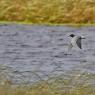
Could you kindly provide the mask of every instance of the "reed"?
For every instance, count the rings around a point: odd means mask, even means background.
[[[33,24],[37,23],[38,24],[43,24],[48,23],[55,24],[72,23],[76,23],[74,24],[78,23],[80,24],[83,23],[87,23],[85,24],[91,23],[89,24],[95,23],[95,0],[0,0],[0,21],[17,22],[33,23]]]

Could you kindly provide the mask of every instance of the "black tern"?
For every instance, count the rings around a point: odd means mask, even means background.
[[[76,45],[81,49],[82,49],[81,39],[86,39],[81,37],[82,36],[73,35],[75,34],[71,34],[68,36],[72,37],[71,41],[70,41],[68,50],[69,50]]]

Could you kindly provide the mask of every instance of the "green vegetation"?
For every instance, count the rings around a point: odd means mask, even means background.
[[[0,21],[6,21],[10,22],[13,21],[17,22],[34,23],[41,24],[45,23],[44,24],[48,23],[55,24],[72,23],[76,23],[80,24],[81,23],[87,23],[85,24],[90,23],[95,23],[95,0],[0,0]]]
[[[79,71],[76,71],[72,72],[66,74],[68,75],[63,75],[65,74],[58,76],[54,76],[56,77],[51,78],[48,80],[42,80],[35,83],[31,85],[24,84],[18,85],[13,85],[11,80],[7,79],[4,76],[4,81],[0,76],[0,80],[2,79],[2,81],[0,81],[0,91],[0,95],[95,95],[95,74],[83,72],[83,73]],[[3,69],[5,68],[4,66]]]
[[[68,87],[69,88],[63,88],[57,89],[55,85],[51,84],[48,86],[47,83],[43,82],[37,85],[31,86],[21,86],[15,87],[13,88],[10,84],[6,84],[2,86],[0,86],[0,95],[95,95],[95,85],[93,86],[89,86],[91,85],[87,86],[78,86],[74,88],[70,87],[72,88]]]

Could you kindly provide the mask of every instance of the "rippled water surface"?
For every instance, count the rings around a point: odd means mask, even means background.
[[[86,27],[78,27],[58,26],[45,26],[39,25],[41,26],[35,25],[18,25],[12,24],[14,25],[9,24],[11,25],[0,25],[0,64],[8,66],[8,67],[1,69],[7,73],[7,69],[8,69],[12,72],[10,74],[8,73],[10,77],[14,82],[15,83],[19,83],[23,81],[23,78],[25,82],[33,82],[41,79],[47,79],[54,76],[62,74],[68,74],[72,72],[73,71],[78,71],[78,73],[84,72],[91,73],[95,73],[95,27],[90,27],[92,26]],[[68,53],[68,44],[70,40],[71,39],[67,36],[72,33],[74,33],[77,35],[81,35],[85,37],[87,39],[82,40],[82,45],[83,49],[81,50],[76,46],[70,51]]]

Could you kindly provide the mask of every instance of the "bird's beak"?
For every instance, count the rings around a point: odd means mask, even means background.
[[[83,39],[87,39],[85,38],[80,38]]]

